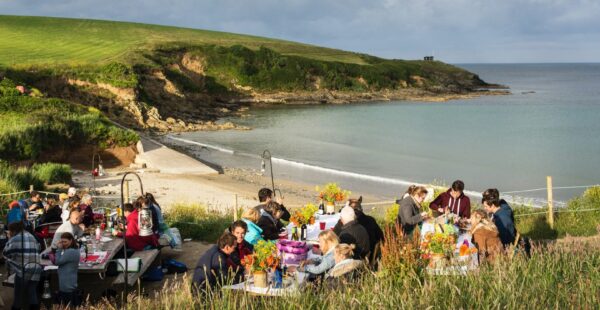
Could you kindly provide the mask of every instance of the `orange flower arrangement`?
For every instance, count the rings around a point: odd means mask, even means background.
[[[317,207],[313,204],[307,204],[307,205],[299,210],[296,210],[294,213],[290,218],[290,222],[292,222],[296,227],[300,227],[304,224],[311,225],[315,223],[315,219],[314,214],[318,211],[318,207]]]
[[[243,258],[241,262],[244,267],[248,270],[253,271],[266,271],[269,269],[275,269],[279,264],[280,260],[277,254],[277,250],[276,246],[274,242],[261,240],[254,246],[254,253],[251,255],[247,255]]]
[[[335,183],[327,183],[322,189],[318,187],[316,189],[319,193],[319,199],[324,200],[331,203],[344,201],[350,194],[350,192],[343,190]]]

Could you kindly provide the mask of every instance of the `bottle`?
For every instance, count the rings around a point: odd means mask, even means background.
[[[298,236],[297,227],[293,227],[292,230],[292,240],[297,241],[299,239]]]
[[[301,241],[305,241],[307,238],[307,226],[308,225],[304,224],[301,226],[301,230],[300,239]]]
[[[101,231],[100,227],[96,227],[95,232],[95,238],[98,242],[101,238]]]
[[[80,246],[79,253],[80,251],[80,261],[85,261],[87,257],[87,252],[85,248],[85,243],[82,242]]]
[[[45,281],[44,279],[43,292],[43,293],[41,297],[43,305],[44,304],[46,308],[47,309],[51,309],[52,305],[52,294],[50,288],[49,281],[47,278]]]
[[[320,200],[319,208],[317,213],[320,215],[323,215],[325,212],[324,207],[323,200]]]

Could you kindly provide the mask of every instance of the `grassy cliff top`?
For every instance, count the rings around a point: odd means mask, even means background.
[[[210,44],[223,46],[242,45],[254,49],[263,46],[286,55],[295,55],[320,60],[364,64],[362,54],[287,41],[254,36],[212,31],[154,25],[136,23],[80,19],[0,15],[0,65],[15,67],[24,67],[34,65],[82,65],[115,62],[132,62],[140,50],[148,50],[157,45],[172,43],[182,43],[191,45]]]

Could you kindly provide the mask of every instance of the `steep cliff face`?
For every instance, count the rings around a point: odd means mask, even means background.
[[[386,60],[372,57],[365,57],[365,65],[321,61],[295,56],[285,56],[265,48],[253,50],[240,46],[225,47],[211,46],[167,46],[158,48],[137,58],[136,62],[129,65],[113,63],[99,67],[71,68],[60,68],[51,70],[31,69],[24,71],[12,70],[6,73],[26,80],[51,97],[56,97],[95,107],[116,121],[136,128],[163,131],[217,130],[222,129],[243,129],[231,123],[216,122],[224,117],[241,115],[252,105],[287,104],[339,104],[343,103],[410,99],[411,100],[440,101],[481,95],[503,93],[489,90],[500,86],[488,84],[472,73],[449,65],[437,62]]]

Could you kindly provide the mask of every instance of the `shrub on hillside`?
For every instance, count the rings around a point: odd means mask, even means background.
[[[8,78],[2,78],[0,82],[0,96],[18,96],[22,94],[16,89],[17,85],[11,80]]]
[[[209,210],[206,205],[198,204],[183,204],[181,203],[172,205],[165,214],[165,219],[169,226],[178,228],[183,238],[192,238],[196,240],[201,240],[211,242],[215,242],[217,239],[233,221],[233,213],[223,213],[216,210]]]
[[[48,163],[44,163],[40,164],[34,164],[31,169],[34,175],[42,181],[47,184],[59,184],[57,183],[69,184],[71,181],[72,174],[70,166],[66,164]]]

